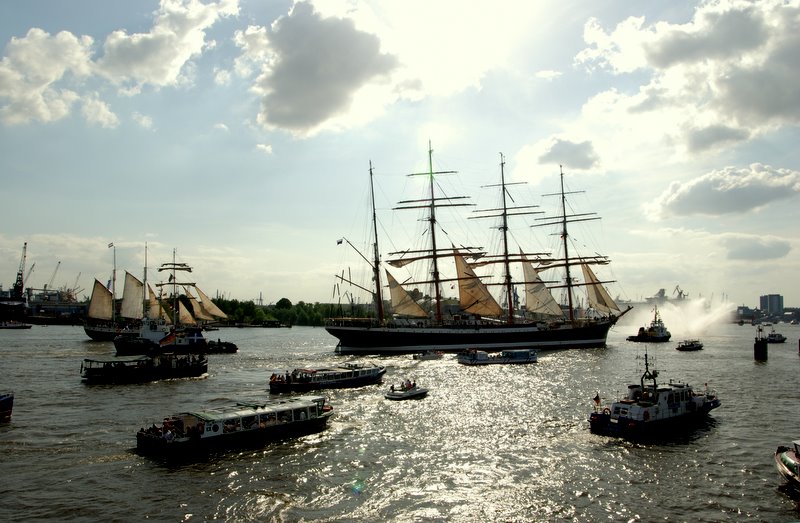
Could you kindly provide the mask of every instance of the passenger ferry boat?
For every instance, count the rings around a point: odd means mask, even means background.
[[[796,487],[800,486],[800,440],[796,440],[792,442],[792,447],[782,446],[778,446],[775,455],[775,461],[778,472],[794,486]]]
[[[271,393],[300,392],[307,392],[313,390],[337,388],[350,388],[379,383],[386,371],[386,367],[380,366],[349,363],[337,367],[302,369],[295,369],[290,373],[282,374],[272,374],[269,383],[269,389]]]
[[[187,456],[209,451],[262,446],[271,441],[323,431],[334,411],[323,396],[299,396],[293,398],[268,400],[264,403],[252,403],[240,402],[233,405],[175,414],[165,418],[162,424],[140,429],[137,434],[137,450],[140,454],[166,457]]]
[[[490,354],[485,351],[472,349],[458,354],[457,359],[458,363],[466,365],[514,364],[519,364],[536,363],[538,359],[537,351],[530,349],[523,349],[505,350],[495,354]]]
[[[628,392],[626,397],[601,409],[599,393],[594,399],[595,407],[589,418],[591,432],[605,435],[632,438],[663,433],[704,417],[713,409],[719,407],[721,403],[715,391],[709,391],[707,387],[703,392],[697,392],[688,383],[672,382],[662,386],[657,383],[658,371],[649,369],[647,353],[645,353],[645,371],[641,378],[640,383],[628,385]]]
[[[675,350],[682,351],[695,351],[703,349],[704,346],[703,343],[695,339],[685,340],[679,343]]]
[[[85,358],[80,369],[83,382],[90,384],[110,384],[143,383],[166,379],[194,377],[199,377],[207,373],[208,367],[208,361],[206,356],[201,354],[186,354],[180,355],[169,353],[146,355],[100,359]]]

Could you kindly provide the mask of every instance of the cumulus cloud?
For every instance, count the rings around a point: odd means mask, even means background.
[[[91,123],[114,128],[119,122],[107,102],[101,100],[96,92],[80,94],[87,81],[99,76],[117,85],[122,95],[137,95],[145,84],[159,87],[187,82],[194,72],[191,60],[214,43],[205,41],[205,32],[220,18],[238,14],[238,0],[221,0],[204,4],[197,0],[162,0],[150,32],[129,35],[120,29],[108,35],[102,47],[102,56],[94,61],[95,43],[90,36],[77,36],[65,31],[52,35],[39,28],[31,28],[23,38],[12,38],[0,63],[0,117],[5,124],[12,125],[33,121],[52,122],[68,116],[75,105],[80,105],[82,115]]]
[[[659,219],[669,216],[707,215],[712,216],[756,211],[778,200],[794,197],[800,192],[800,172],[787,169],[777,169],[766,165],[754,164],[746,168],[736,168],[730,167],[712,172],[685,183],[673,182],[666,191],[646,207],[647,215],[652,219]]]
[[[592,69],[601,68],[617,74],[650,73],[637,92],[617,94],[615,106],[608,110],[627,115],[636,114],[639,118],[649,122],[652,129],[661,129],[661,135],[695,153],[726,143],[734,143],[772,131],[776,126],[800,124],[800,91],[796,87],[800,81],[800,34],[797,29],[800,12],[800,3],[775,0],[752,2],[740,0],[721,0],[703,3],[695,10],[693,18],[685,24],[658,23],[647,25],[642,17],[626,19],[610,31],[605,31],[595,19],[585,25],[584,38],[588,46],[575,57],[576,64]]]
[[[5,124],[22,124],[33,120],[45,122],[57,121],[70,113],[72,107],[80,98],[79,94],[69,87],[69,80],[78,81],[91,74],[91,51],[93,42],[90,37],[77,37],[68,32],[63,32],[53,35],[34,27],[22,38],[12,38],[6,48],[6,53],[0,64],[0,116]]]
[[[117,127],[119,123],[119,118],[110,109],[106,103],[101,100],[95,95],[84,99],[81,112],[87,122],[99,125],[106,128],[112,128]]]
[[[138,112],[134,112],[132,115],[133,119],[137,124],[143,128],[148,129],[152,129],[153,125],[153,121],[150,116],[144,115]]]
[[[205,4],[195,0],[162,0],[159,10],[155,13],[155,23],[149,32],[129,34],[122,30],[113,31],[106,39],[103,45],[103,55],[97,62],[97,71],[115,83],[125,85],[142,85],[147,84],[157,87],[180,84],[184,79],[184,69],[193,57],[197,56],[207,47],[212,47],[214,42],[206,42],[205,32],[221,18],[238,14],[238,0],[222,0]]]
[[[540,163],[555,163],[577,169],[588,169],[596,165],[599,159],[590,141],[584,141],[578,143],[562,139],[554,138],[549,141],[539,159]]]
[[[236,41],[246,53],[247,59],[237,61],[237,71],[248,72],[248,63],[263,61],[261,73],[253,88],[262,98],[258,122],[267,127],[285,128],[300,133],[310,130],[334,116],[348,109],[356,92],[377,77],[387,74],[398,65],[396,58],[381,52],[379,39],[371,34],[357,30],[351,20],[333,17],[324,18],[307,3],[301,2],[294,5],[290,13],[276,20],[269,29],[252,27],[236,34]]]
[[[273,149],[271,145],[267,144],[256,144],[256,149],[265,154],[270,155],[273,153]]]

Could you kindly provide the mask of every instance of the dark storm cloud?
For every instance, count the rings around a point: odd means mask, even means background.
[[[289,15],[277,20],[268,31],[269,48],[272,54],[270,65],[258,79],[258,87],[264,93],[259,123],[299,131],[310,129],[348,108],[355,92],[375,77],[389,73],[399,64],[395,56],[380,53],[380,41],[376,36],[357,30],[352,21],[339,18],[322,18],[308,3],[297,3]]]

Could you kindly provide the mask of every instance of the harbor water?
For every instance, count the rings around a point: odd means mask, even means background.
[[[36,326],[26,331],[0,331],[0,388],[16,392],[12,421],[0,426],[0,521],[123,521],[456,521],[788,521],[800,519],[800,496],[786,486],[774,467],[773,456],[776,446],[800,439],[799,326],[778,325],[788,342],[770,345],[766,362],[753,359],[755,326],[713,323],[697,334],[706,347],[698,352],[676,352],[681,330],[664,318],[673,332],[673,342],[645,345],[625,341],[638,325],[619,325],[610,332],[607,349],[540,352],[538,364],[476,367],[458,365],[453,354],[434,361],[414,361],[410,355],[347,357],[334,355],[335,340],[323,328],[223,329],[208,334],[239,345],[237,354],[210,355],[207,377],[129,385],[85,386],[78,373],[84,357],[112,357],[113,344],[89,341],[80,327]],[[164,463],[133,453],[136,432],[172,413],[237,400],[266,399],[271,373],[346,361],[372,362],[388,367],[383,385],[325,392],[336,412],[326,431],[258,449],[226,453],[187,463]],[[595,394],[610,402],[641,376],[645,348],[664,381],[672,378],[715,389],[723,402],[706,424],[674,440],[636,443],[590,434],[587,421]],[[383,398],[384,389],[406,377],[431,390],[426,399],[393,403]]]

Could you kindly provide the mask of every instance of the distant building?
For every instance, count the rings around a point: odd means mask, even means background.
[[[760,296],[760,309],[768,316],[778,316],[783,315],[784,311],[783,295],[771,294],[769,295],[764,295]]]

